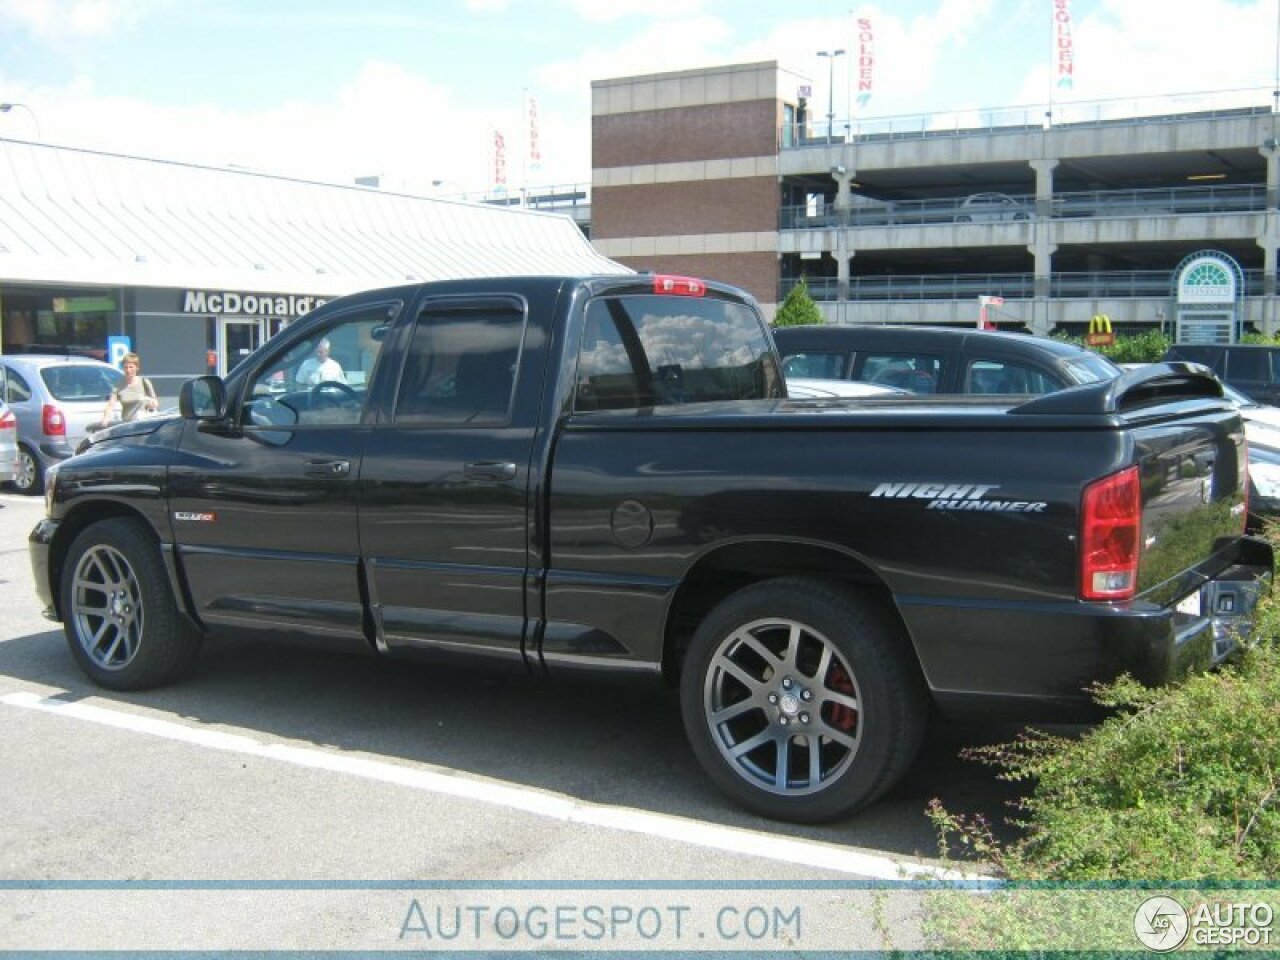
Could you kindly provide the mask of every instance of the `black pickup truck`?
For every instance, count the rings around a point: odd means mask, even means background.
[[[1241,635],[1273,562],[1269,545],[1244,536],[1246,446],[1241,421],[1212,378],[1189,366],[1159,365],[1040,397],[907,397],[788,400],[777,354],[755,303],[737,289],[687,278],[641,275],[446,281],[368,292],[329,303],[249,355],[225,380],[201,376],[182,387],[179,417],[118,425],[47,477],[47,516],[29,537],[38,590],[49,617],[63,621],[71,652],[90,677],[107,688],[136,689],[174,680],[191,666],[206,636],[249,629],[390,655],[460,654],[508,660],[535,675],[585,669],[665,677],[678,684],[689,741],[711,778],[741,804],[769,816],[812,822],[844,815],[884,793],[913,762],[930,710],[1065,716],[1087,707],[1086,685],[1126,671],[1155,684],[1220,660]]]

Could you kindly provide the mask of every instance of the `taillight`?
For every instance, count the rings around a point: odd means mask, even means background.
[[[7,410],[0,418],[0,430],[7,430],[12,429],[16,430],[17,426],[17,420],[12,410]]]
[[[669,275],[656,275],[653,279],[653,288],[655,293],[681,296],[700,297],[704,296],[706,292],[706,285],[702,280],[689,277]]]
[[[1081,514],[1081,597],[1087,600],[1124,600],[1132,598],[1136,592],[1141,520],[1141,488],[1138,468],[1133,466],[1088,485],[1084,491]]]
[[[63,412],[56,405],[46,404],[42,406],[42,432],[48,436],[66,436],[66,421]]]

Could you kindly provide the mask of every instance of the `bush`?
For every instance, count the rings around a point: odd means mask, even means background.
[[[802,278],[787,295],[782,305],[777,312],[773,322],[775,326],[810,325],[823,323],[823,315],[809,294],[806,281]]]
[[[1157,330],[1150,330],[1136,335],[1118,337],[1113,345],[1101,347],[1089,347],[1117,363],[1147,363],[1160,361],[1172,343],[1169,337]],[[1082,337],[1064,337],[1065,341],[1087,346]]]
[[[997,895],[981,896],[947,889],[931,896],[924,927],[931,943],[944,950],[1044,949],[1047,931],[1071,929],[1077,940],[1135,945],[1127,925],[1137,904],[1161,882],[1178,884],[1177,899],[1190,904],[1239,899],[1238,885],[1254,881],[1273,887],[1280,874],[1280,645],[1280,604],[1269,598],[1259,607],[1260,644],[1246,652],[1237,666],[1194,677],[1177,686],[1151,690],[1126,679],[1096,691],[1099,701],[1117,712],[1076,738],[1029,731],[1014,743],[966,751],[967,755],[1000,769],[1000,778],[1034,786],[1008,821],[1021,832],[1015,841],[1001,841],[982,815],[953,815],[934,799],[927,812],[940,835],[944,858],[959,848],[985,861],[1013,883]]]

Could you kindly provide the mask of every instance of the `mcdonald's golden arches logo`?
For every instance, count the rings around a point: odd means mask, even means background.
[[[1086,345],[1093,347],[1114,345],[1115,337],[1109,316],[1105,314],[1097,314],[1092,317],[1089,327],[1089,332],[1085,338]]]

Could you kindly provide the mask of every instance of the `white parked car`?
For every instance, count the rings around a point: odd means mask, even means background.
[[[796,377],[786,377],[787,393],[790,398],[809,399],[898,395],[903,396],[909,395],[909,391],[893,387],[857,381]]]
[[[963,201],[954,221],[960,223],[975,222],[1022,221],[1030,219],[1032,210],[1029,206],[1003,193],[995,192],[981,192],[969,196]]]

